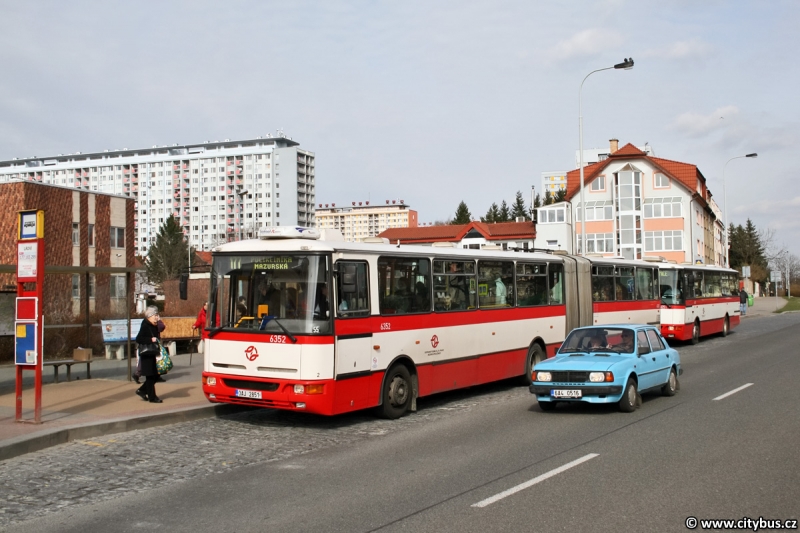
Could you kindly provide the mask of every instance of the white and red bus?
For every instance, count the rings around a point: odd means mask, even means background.
[[[571,329],[582,325],[628,322],[658,323],[659,302],[657,266],[643,261],[593,259],[552,254],[345,242],[341,238],[320,240],[318,231],[305,228],[264,228],[259,239],[229,243],[214,249],[202,387],[209,401],[296,410],[329,415],[373,407],[392,419],[416,408],[417,397],[517,376],[529,380],[532,365],[555,352]],[[592,302],[592,289],[596,286],[600,301]]]
[[[712,266],[659,263],[659,281],[661,300],[661,326],[662,334],[665,338],[698,343],[702,336],[720,333],[725,336],[740,323],[740,309],[738,291],[738,274],[736,270]]]

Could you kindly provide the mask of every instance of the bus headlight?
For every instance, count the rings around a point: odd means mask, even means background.
[[[208,377],[203,377],[203,381],[204,381],[206,385],[211,387],[216,386],[216,379],[215,377],[207,376]]]
[[[550,372],[536,372],[536,381],[548,382],[552,381],[552,376]]]
[[[295,386],[294,384],[294,393],[297,394],[304,394],[305,390],[305,388],[304,386],[300,384],[296,384]]]

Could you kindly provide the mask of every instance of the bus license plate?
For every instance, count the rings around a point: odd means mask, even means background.
[[[551,390],[551,396],[557,398],[582,398],[582,390]]]
[[[235,393],[236,397],[248,398],[253,399],[262,399],[262,394],[260,391],[242,390],[236,390]]]

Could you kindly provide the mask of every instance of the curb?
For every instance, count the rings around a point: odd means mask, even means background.
[[[76,440],[125,432],[233,414],[253,409],[249,406],[239,406],[226,404],[191,407],[168,412],[129,418],[122,417],[103,422],[69,426],[49,431],[46,430],[35,434],[18,437],[0,443],[0,461]]]

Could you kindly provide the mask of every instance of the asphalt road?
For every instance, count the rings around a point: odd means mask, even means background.
[[[646,394],[642,407],[630,415],[609,406],[560,405],[554,412],[542,413],[526,388],[505,383],[421,400],[419,412],[398,421],[374,420],[362,414],[332,419],[276,415],[260,428],[265,412],[224,422],[213,438],[199,422],[179,428],[181,441],[199,462],[226,446],[235,466],[178,476],[169,460],[159,466],[158,476],[141,469],[129,471],[132,492],[126,492],[124,479],[119,494],[45,509],[40,517],[7,523],[11,531],[135,531],[148,528],[170,531],[514,531],[686,531],[686,519],[796,519],[800,513],[800,389],[796,384],[800,368],[800,313],[747,320],[727,338],[711,338],[696,346],[679,346],[684,370],[680,392],[672,398]],[[22,471],[21,478],[42,482],[35,466],[77,448],[88,454],[83,469],[108,458],[114,440],[92,447],[51,449],[19,462],[6,461],[4,476]],[[149,429],[142,437],[128,436],[143,456],[168,443],[170,437]],[[13,478],[0,491],[15,489]],[[282,453],[271,453],[281,438]],[[69,487],[69,472],[60,481]],[[749,384],[734,394],[714,399]]]

